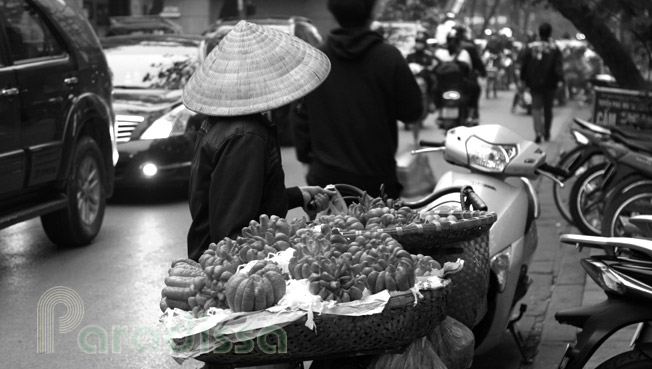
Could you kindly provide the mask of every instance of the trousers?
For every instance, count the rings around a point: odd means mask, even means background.
[[[545,90],[541,91],[531,91],[532,101],[532,113],[534,124],[534,129],[536,137],[542,137],[547,140],[550,136],[550,131],[553,116],[552,111],[555,90]]]

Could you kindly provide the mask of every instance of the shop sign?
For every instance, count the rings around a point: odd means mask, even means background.
[[[595,91],[593,111],[593,119],[595,123],[605,126],[626,125],[630,125],[638,123],[642,121],[652,121],[652,92],[601,87],[596,87]]]
[[[173,6],[165,5],[163,9],[160,14],[161,17],[172,18],[177,18],[181,17],[181,14],[179,6]]]

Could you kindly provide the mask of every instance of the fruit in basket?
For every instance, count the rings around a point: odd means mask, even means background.
[[[247,273],[237,273],[230,277],[226,284],[226,288],[224,294],[228,305],[231,310],[235,312],[248,312],[262,310],[266,309],[277,304],[285,294],[286,288],[285,281],[282,275],[281,269],[275,263],[267,261],[260,261],[253,266]]]
[[[310,284],[309,290],[313,294],[318,295],[327,301],[346,302],[360,299],[366,286],[373,294],[386,289],[391,291],[408,289],[414,285],[415,280],[412,256],[394,239],[386,233],[374,232],[365,232],[351,241],[345,238],[337,229],[323,223],[319,232],[312,230],[301,231],[293,238],[294,246],[297,250],[289,265],[291,277],[295,279],[308,279]],[[401,283],[397,282],[400,270]],[[333,222],[337,223],[337,219],[333,218]]]
[[[431,256],[427,255],[417,254],[419,255],[413,255],[413,259],[415,263],[416,269],[415,267],[415,272],[416,276],[427,276],[436,275],[432,273],[437,270],[441,269],[440,263],[433,259]]]
[[[162,290],[162,297],[160,305],[161,310],[164,311],[168,308],[176,308],[188,311],[193,309],[188,300],[195,295],[194,285],[205,283],[207,276],[199,263],[189,259],[179,259],[172,262],[171,268],[168,270],[168,275],[165,279],[165,286]]]

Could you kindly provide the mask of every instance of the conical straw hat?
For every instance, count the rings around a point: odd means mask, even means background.
[[[198,113],[214,116],[228,116],[243,115],[267,111],[287,104],[307,94],[318,86],[327,76],[330,70],[330,62],[325,54],[298,38],[283,32],[241,20],[212,51],[186,84],[183,93],[183,102],[187,108]]]

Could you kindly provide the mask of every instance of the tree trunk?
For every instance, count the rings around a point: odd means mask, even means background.
[[[578,30],[585,34],[587,39],[609,68],[614,77],[622,88],[642,90],[646,88],[647,84],[637,67],[631,55],[630,50],[622,43],[618,39],[612,30],[605,24],[605,20],[595,13],[590,6],[590,1],[584,0],[548,0],[550,4],[562,14],[566,18],[572,22]]]

